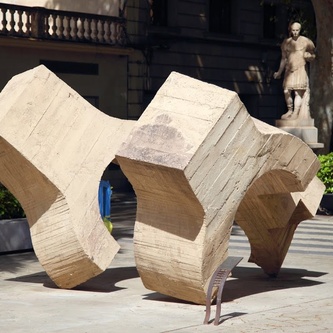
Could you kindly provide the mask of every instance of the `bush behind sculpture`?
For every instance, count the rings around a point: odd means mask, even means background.
[[[318,158],[321,164],[321,167],[317,174],[318,178],[324,183],[325,187],[325,194],[329,193],[333,193],[333,152],[330,153],[325,155],[319,155]]]
[[[19,202],[11,193],[7,188],[0,183],[0,219],[7,219],[20,218],[25,217],[25,214]]]

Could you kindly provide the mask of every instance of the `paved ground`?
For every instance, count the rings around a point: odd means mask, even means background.
[[[135,198],[117,196],[111,209],[115,236],[122,248],[110,266],[103,274],[72,290],[63,290],[56,288],[41,267],[33,252],[0,255],[0,332],[33,332],[103,333],[114,332],[140,332],[148,333],[165,332],[226,332],[231,333],[250,332],[283,332],[322,333],[333,332],[333,216],[316,216],[313,220],[302,222],[297,231],[279,277],[275,279],[269,278],[255,265],[247,263],[249,252],[249,246],[246,238],[239,228],[234,228],[230,246],[230,255],[245,257],[234,270],[232,278],[227,281],[223,295],[222,311],[219,325],[203,325],[205,314],[205,307],[184,302],[144,289],[135,267],[132,238],[135,213]],[[212,309],[211,320],[215,315],[215,305]]]

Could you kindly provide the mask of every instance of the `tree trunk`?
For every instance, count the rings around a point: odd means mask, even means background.
[[[332,150],[332,133],[333,111],[333,38],[332,34],[333,30],[333,0],[312,0],[316,18],[317,36],[317,41],[316,45],[317,53],[317,57],[311,65],[310,82],[311,94],[310,109],[319,133],[319,140],[317,141],[324,143],[325,147],[319,153],[326,153]]]

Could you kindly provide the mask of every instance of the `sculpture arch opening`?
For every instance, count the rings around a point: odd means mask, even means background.
[[[45,215],[53,204],[57,201],[62,201],[63,199],[58,189],[35,167],[21,154],[11,145],[4,139],[0,137],[0,154],[1,158],[0,169],[0,181],[17,199],[20,203],[28,219],[29,224],[31,229],[38,219]]]
[[[271,170],[255,180],[246,193],[240,204],[236,213],[235,220],[238,225],[242,228],[249,240],[251,248],[251,253],[249,261],[253,262],[262,267],[265,272],[270,275],[277,275],[283,262],[288,250],[293,236],[298,224],[304,220],[313,217],[313,212],[305,208],[302,196],[302,192],[297,192],[298,187],[295,176],[289,172],[281,170]]]

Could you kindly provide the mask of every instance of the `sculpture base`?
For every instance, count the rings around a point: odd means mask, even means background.
[[[318,143],[318,129],[314,125],[314,119],[310,118],[308,119],[298,119],[288,120],[280,119],[275,121],[275,126],[299,138],[307,144],[310,148],[315,149],[319,149],[324,147],[324,143]]]

